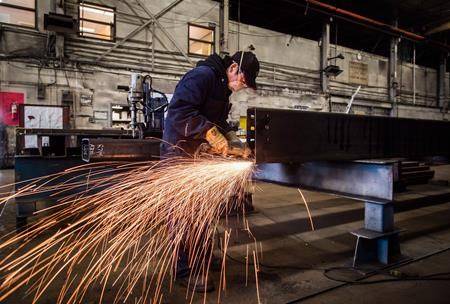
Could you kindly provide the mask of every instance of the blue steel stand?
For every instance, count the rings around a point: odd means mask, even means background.
[[[379,262],[383,264],[387,264],[391,263],[393,257],[400,255],[399,230],[394,227],[394,210],[392,202],[388,203],[365,202],[365,227],[352,232],[351,233],[357,237],[357,239],[353,261],[353,268],[363,263]]]
[[[339,162],[321,161],[305,162],[300,165],[295,163],[270,163],[258,164],[258,171],[255,175],[257,179],[297,187],[331,193],[356,199],[365,202],[365,227],[352,232],[357,238],[357,242],[353,262],[354,267],[358,264],[374,262],[389,264],[394,257],[400,254],[399,231],[394,226],[394,210],[393,206],[394,194],[394,183],[398,178],[398,160],[360,160],[349,162]]]

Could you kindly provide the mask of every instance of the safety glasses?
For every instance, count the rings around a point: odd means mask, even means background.
[[[245,81],[245,75],[242,70],[241,68],[243,60],[244,55],[244,51],[242,51],[241,54],[240,61],[238,65],[238,75],[242,75],[242,76],[238,78],[239,82],[246,88],[248,88],[248,87]]]

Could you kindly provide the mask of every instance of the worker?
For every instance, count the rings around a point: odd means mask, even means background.
[[[163,135],[164,142],[161,148],[161,154],[166,156],[171,155],[178,155],[186,153],[192,155],[196,152],[202,143],[207,143],[210,147],[210,152],[217,154],[227,155],[231,154],[245,158],[249,156],[250,150],[240,140],[227,122],[228,115],[231,108],[229,98],[231,94],[245,88],[256,89],[256,78],[259,72],[259,61],[253,53],[240,51],[231,56],[226,56],[222,59],[219,55],[214,54],[199,62],[196,67],[184,75],[176,87],[173,97],[169,105]]]
[[[214,54],[199,62],[196,67],[184,75],[176,87],[173,97],[170,102],[163,132],[163,142],[161,146],[161,156],[166,157],[195,154],[203,144],[207,144],[210,148],[209,152],[226,156],[232,153],[235,156],[248,157],[252,151],[240,140],[227,122],[228,117],[231,106],[229,99],[231,94],[245,88],[256,89],[256,78],[259,72],[259,61],[253,53],[240,51],[231,56],[221,56]],[[191,271],[188,264],[189,251],[194,251],[187,248],[180,248],[178,256],[176,274],[177,281],[186,287],[189,283],[189,278]],[[201,278],[194,284],[188,285],[198,292],[208,292],[214,289],[212,281],[207,278]],[[218,268],[218,259],[213,259],[212,268]],[[174,223],[171,229],[176,229],[176,223]],[[210,243],[208,248],[212,250]]]

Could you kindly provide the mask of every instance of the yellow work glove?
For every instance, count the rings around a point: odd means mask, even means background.
[[[228,153],[232,155],[240,157],[247,158],[251,155],[251,151],[246,144],[242,142],[234,131],[228,131],[225,136],[228,141],[229,146],[229,150]]]
[[[229,145],[228,147],[228,142],[224,135],[220,132],[216,126],[214,126],[206,132],[205,138],[211,147],[211,152],[221,154],[225,156],[226,154],[227,156]]]

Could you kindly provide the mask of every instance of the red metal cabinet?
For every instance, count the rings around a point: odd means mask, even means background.
[[[11,126],[19,126],[19,105],[24,103],[24,94],[16,92],[0,92],[0,120],[5,124]]]

